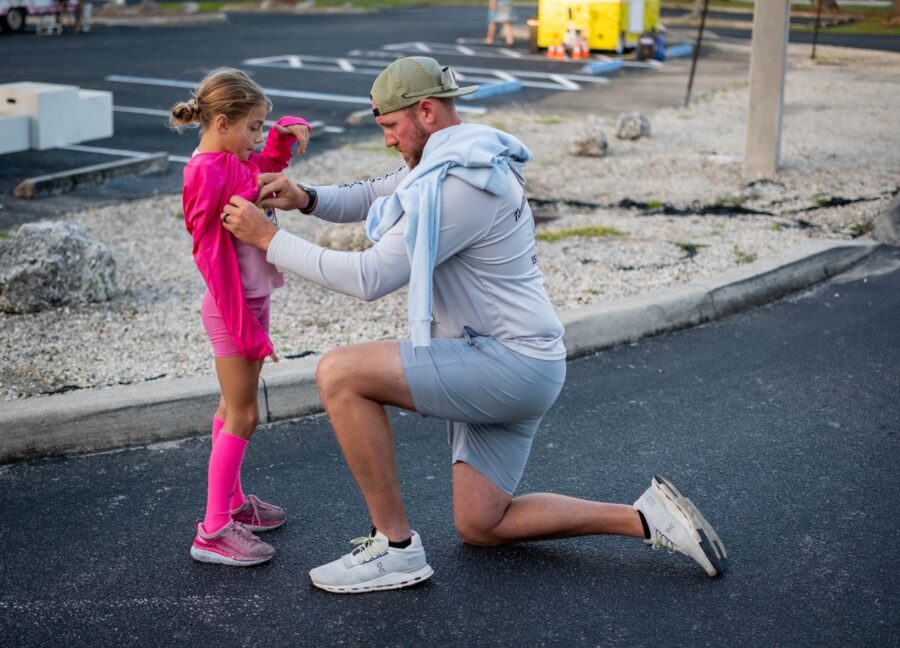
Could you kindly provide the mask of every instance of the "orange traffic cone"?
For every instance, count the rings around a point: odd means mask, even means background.
[[[582,56],[581,55],[581,45],[580,41],[576,40],[572,45],[571,58],[574,60],[580,60]]]
[[[587,44],[584,40],[578,40],[573,47],[572,58],[575,60],[579,60],[588,59],[590,56],[589,50]]]
[[[567,58],[566,54],[565,49],[562,44],[555,44],[549,46],[548,51],[548,58],[555,60],[564,60]]]

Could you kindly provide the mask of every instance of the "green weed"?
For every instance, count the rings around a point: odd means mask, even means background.
[[[741,250],[736,244],[733,249],[733,252],[736,263],[740,265],[745,264],[754,263],[757,259],[757,254],[748,252]]]
[[[710,246],[707,244],[684,242],[675,242],[674,245],[682,250],[686,253],[689,258],[693,258],[698,253],[700,249],[705,248]]]
[[[580,237],[614,237],[625,236],[625,233],[610,227],[600,226],[582,226],[584,227],[568,228],[559,230],[540,232],[536,235],[537,239],[547,242],[555,242],[569,238]]]

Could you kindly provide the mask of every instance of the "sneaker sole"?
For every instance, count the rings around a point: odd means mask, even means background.
[[[727,553],[717,533],[691,501],[681,493],[679,489],[667,479],[659,475],[653,475],[653,485],[683,513],[700,539],[699,547],[711,565],[705,568],[709,576],[719,576],[727,570]]]
[[[403,588],[413,586],[423,582],[433,575],[433,570],[426,562],[423,566],[409,572],[395,572],[370,581],[352,586],[348,585],[329,585],[318,583],[311,579],[312,584],[318,588],[332,593],[347,594],[355,594]]]
[[[245,528],[252,532],[264,532],[273,530],[279,528],[285,524],[286,520],[282,520],[282,521],[276,524],[272,525],[263,526],[241,523]]]
[[[260,559],[240,560],[224,556],[215,552],[200,549],[192,547],[190,553],[192,558],[199,562],[214,564],[219,564],[237,567],[248,567],[261,564],[270,560],[272,556]]]

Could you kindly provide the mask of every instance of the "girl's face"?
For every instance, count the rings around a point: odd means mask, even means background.
[[[255,150],[263,140],[263,125],[268,112],[268,105],[262,104],[253,108],[246,116],[227,123],[224,128],[220,130],[220,144],[223,150],[230,152],[242,160],[246,160]]]

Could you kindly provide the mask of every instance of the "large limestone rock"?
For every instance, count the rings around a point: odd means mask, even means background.
[[[568,150],[571,155],[585,157],[602,157],[606,155],[608,150],[608,140],[602,128],[602,122],[598,116],[590,116],[587,122],[582,128],[580,132],[570,140]]]
[[[13,239],[0,243],[0,310],[9,313],[35,312],[69,304],[83,304],[108,300],[116,294],[115,277],[116,263],[109,249],[91,236],[83,226],[76,222],[41,222],[22,225]]]
[[[889,205],[886,211],[875,219],[873,236],[878,241],[892,245],[900,245],[900,194],[897,194]]]
[[[636,139],[650,135],[650,123],[647,117],[638,112],[630,112],[619,115],[617,121],[616,134],[619,139]]]

